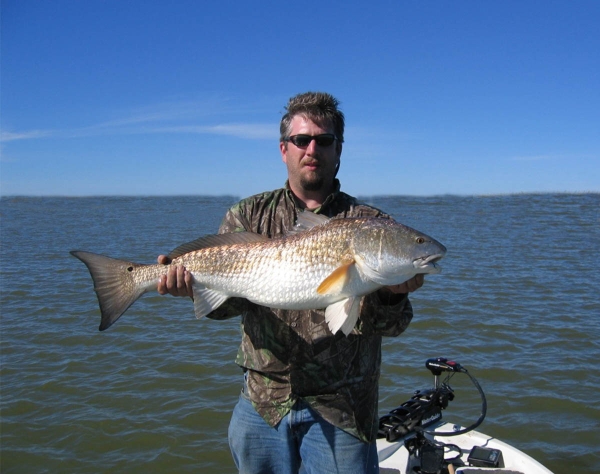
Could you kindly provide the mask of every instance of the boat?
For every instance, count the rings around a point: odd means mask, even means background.
[[[487,410],[487,402],[483,391],[475,378],[460,364],[442,357],[427,359],[425,364],[434,376],[434,387],[426,390],[417,390],[409,400],[380,418],[377,446],[380,474],[553,474],[550,470],[534,459],[516,448],[495,438],[474,430],[484,421]],[[476,422],[466,427],[446,422],[442,417],[442,413],[454,398],[454,392],[448,381],[457,373],[467,375],[478,390],[481,398],[481,414]],[[445,380],[441,380],[442,373],[446,375]]]

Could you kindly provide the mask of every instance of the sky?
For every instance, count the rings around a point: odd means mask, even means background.
[[[344,191],[357,196],[396,195],[479,195],[540,192],[600,192],[600,1],[507,0],[317,1],[292,2],[268,1],[42,0],[1,0],[0,113],[0,192],[1,196],[178,195],[230,195],[243,197],[283,186],[287,174],[279,152],[279,122],[289,97],[308,90],[329,92],[339,99],[347,120],[339,177]]]

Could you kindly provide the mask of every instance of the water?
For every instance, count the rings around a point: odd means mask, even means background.
[[[224,213],[236,199],[232,197],[104,198],[4,198],[0,201],[2,250],[1,283],[1,473],[195,472],[235,472],[225,439],[230,415],[239,394],[241,370],[233,363],[239,339],[238,321],[195,320],[190,300],[145,295],[109,331],[98,332],[99,312],[87,269],[67,252],[74,249],[89,250],[143,262],[155,262],[156,256],[200,235],[215,232]],[[385,340],[380,396],[381,415],[408,399],[415,389],[431,387],[433,379],[423,364],[428,357],[445,356],[461,362],[476,376],[488,396],[488,417],[479,430],[517,446],[557,473],[600,472],[600,383],[598,372],[600,329],[600,194],[551,194],[478,197],[385,197],[366,200],[390,213],[398,220],[434,236],[448,247],[442,274],[429,276],[425,287],[411,297],[417,315],[405,335]],[[465,377],[452,379],[457,396],[444,417],[467,425],[479,417],[478,394]]]

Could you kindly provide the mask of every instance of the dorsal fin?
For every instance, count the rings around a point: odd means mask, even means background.
[[[323,215],[308,211],[303,211],[298,214],[297,220],[292,230],[286,234],[294,234],[306,231],[311,229],[316,226],[321,225],[329,221],[331,219]]]
[[[269,240],[269,238],[260,234],[249,232],[235,232],[233,233],[219,234],[203,236],[193,241],[183,244],[179,246],[169,253],[169,258],[173,259],[190,252],[202,249],[227,245],[254,243],[259,242],[264,242]]]

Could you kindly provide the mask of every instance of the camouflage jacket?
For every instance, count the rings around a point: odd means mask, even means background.
[[[339,331],[335,336],[331,333],[324,319],[324,310],[297,311],[272,309],[254,304],[245,299],[232,298],[208,316],[215,320],[241,315],[242,340],[236,361],[246,372],[248,395],[258,413],[273,427],[287,414],[298,398],[302,398],[327,421],[364,441],[370,442],[375,439],[378,425],[378,382],[380,373],[382,336],[397,336],[406,329],[412,318],[412,308],[406,295],[395,295],[384,289],[363,298],[359,322],[347,338]],[[285,188],[253,196],[243,200],[229,209],[220,227],[220,233],[243,231],[250,231],[273,237],[281,235],[294,227],[298,212],[302,211],[287,184]],[[335,191],[316,212],[331,217],[390,217],[376,209],[358,202],[355,198],[339,191],[339,181]]]

